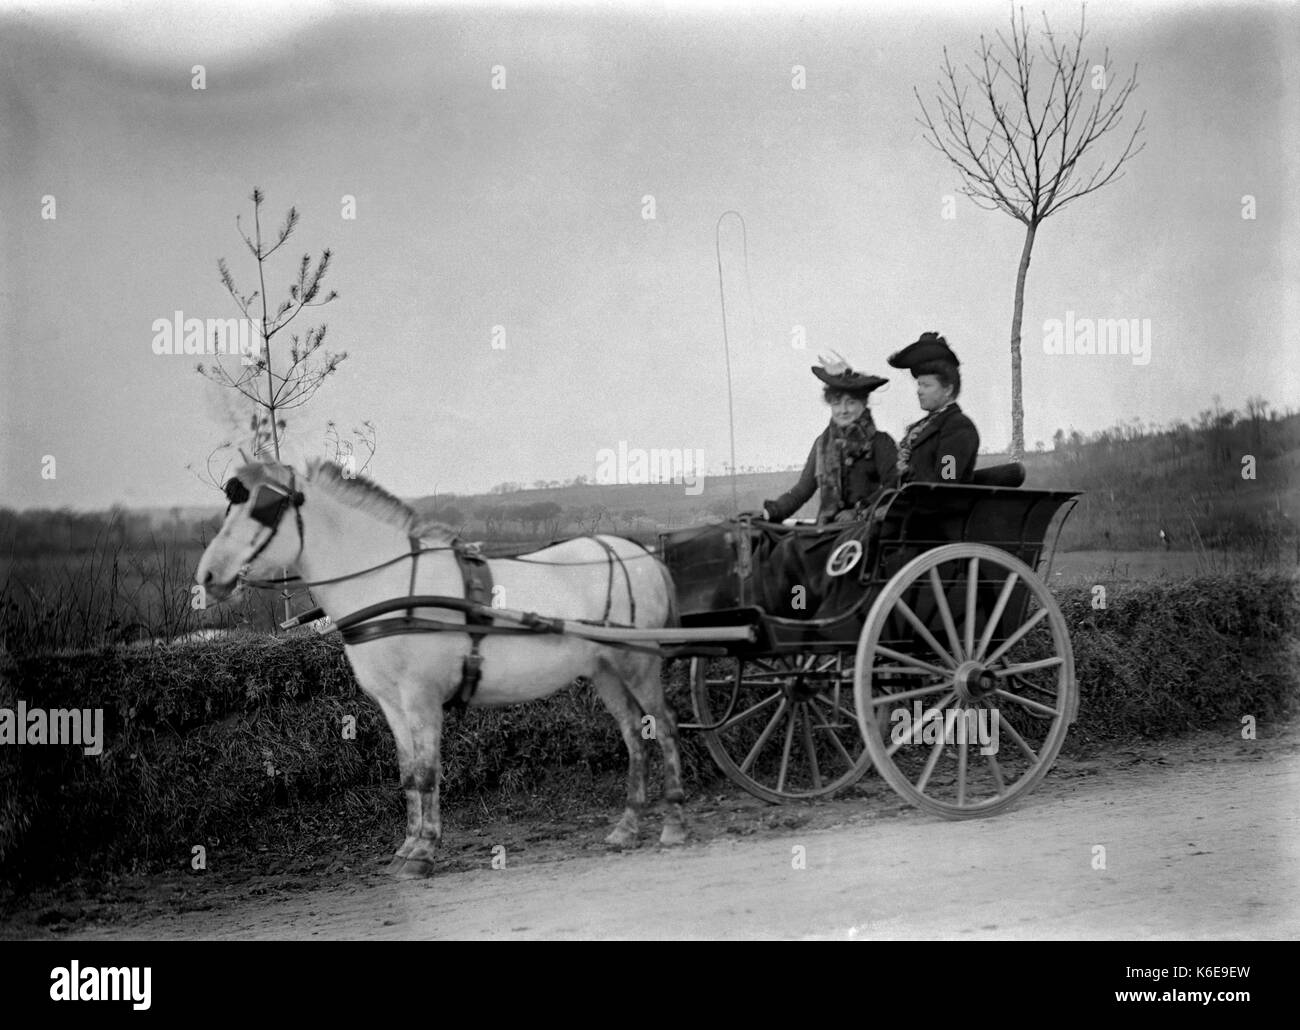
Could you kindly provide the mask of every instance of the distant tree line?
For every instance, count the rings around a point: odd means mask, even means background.
[[[517,493],[531,490],[558,489],[586,486],[604,485],[585,475],[580,475],[564,480],[537,480],[530,484],[516,481],[506,481],[493,485],[487,493],[494,496]],[[751,475],[775,472],[798,472],[802,470],[803,462],[795,464],[763,465],[757,464],[738,465],[735,470],[737,475]],[[704,471],[706,478],[715,478],[731,474],[730,467],[725,463],[717,469]]]
[[[1136,417],[1087,435],[1072,429],[1068,434],[1058,427],[1053,437],[1053,452],[1058,464],[1081,466],[1103,473],[1107,482],[1138,482],[1192,468],[1219,470],[1238,465],[1247,454],[1254,457],[1257,462],[1278,457],[1300,446],[1300,416],[1289,410],[1281,413],[1258,395],[1247,399],[1244,411],[1224,409],[1218,396],[1213,397],[1213,407],[1201,411],[1192,422],[1181,420],[1162,425]],[[1134,464],[1131,460],[1140,453],[1143,463]],[[1045,448],[1040,440],[1035,449],[1041,453]],[[1124,462],[1110,461],[1111,457],[1124,457]]]
[[[95,551],[107,548],[138,549],[151,544],[160,532],[169,537],[171,528],[178,529],[178,535],[197,535],[194,523],[156,525],[148,513],[130,511],[120,506],[115,506],[106,511],[80,512],[69,509],[28,509],[20,512],[0,507],[0,551],[5,557],[32,554]]]

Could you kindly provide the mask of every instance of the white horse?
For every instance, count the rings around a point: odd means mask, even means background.
[[[244,465],[226,488],[232,503],[221,528],[200,559],[195,580],[211,598],[225,599],[245,580],[256,581],[293,569],[312,589],[313,597],[334,622],[369,605],[414,594],[465,597],[465,586],[449,529],[420,519],[406,504],[367,480],[346,478],[331,462],[312,462],[303,476],[273,462]],[[627,806],[606,842],[620,847],[634,844],[647,791],[643,726],[651,726],[664,754],[666,814],[660,842],[668,846],[685,841],[679,747],[673,715],[664,697],[659,654],[625,650],[567,634],[526,634],[481,637],[481,679],[470,705],[503,705],[545,697],[586,676],[619,725],[629,754]],[[407,807],[407,833],[388,870],[406,878],[428,876],[441,832],[439,806],[443,705],[457,692],[472,642],[467,633],[442,631],[390,635],[344,647],[358,683],[380,706],[395,737]],[[666,568],[639,545],[615,536],[573,539],[521,557],[488,561],[494,587],[506,606],[556,618],[657,628],[675,624],[674,589]],[[463,612],[422,607],[416,616],[464,625]],[[412,582],[412,538],[431,550],[420,555]]]

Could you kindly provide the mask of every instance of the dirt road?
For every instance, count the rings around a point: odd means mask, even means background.
[[[280,897],[237,899],[214,910],[155,916],[124,926],[84,928],[64,939],[455,938],[816,938],[849,939],[1018,938],[1194,939],[1199,938],[1296,938],[1300,933],[1300,748],[1294,737],[1247,743],[1203,736],[1170,746],[1130,748],[1098,763],[1062,763],[1038,791],[1012,812],[984,820],[949,822],[898,806],[823,808],[822,826],[745,831],[669,852],[649,844],[627,854],[587,852],[540,863],[506,856],[506,868],[493,870],[485,847],[483,869],[445,873],[425,882],[398,883],[367,875],[357,882]]]

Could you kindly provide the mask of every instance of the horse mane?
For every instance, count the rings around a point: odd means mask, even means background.
[[[368,513],[418,539],[434,539],[440,542],[448,543],[455,539],[455,532],[444,523],[418,513],[403,501],[364,476],[345,476],[337,463],[324,459],[314,459],[308,462],[304,477],[308,481],[320,487],[336,499],[354,509]],[[239,470],[242,479],[252,467]]]

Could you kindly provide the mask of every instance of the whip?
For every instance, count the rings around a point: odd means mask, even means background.
[[[754,308],[748,266],[747,243],[747,230],[742,216],[737,211],[728,210],[720,216],[715,226],[715,252],[717,261],[722,318],[722,324],[726,365],[732,499],[733,503],[733,514],[738,514],[739,510],[735,451],[734,410],[729,342],[720,240],[720,233],[723,220],[729,215],[733,215],[739,220],[741,228],[745,278],[752,320]]]

